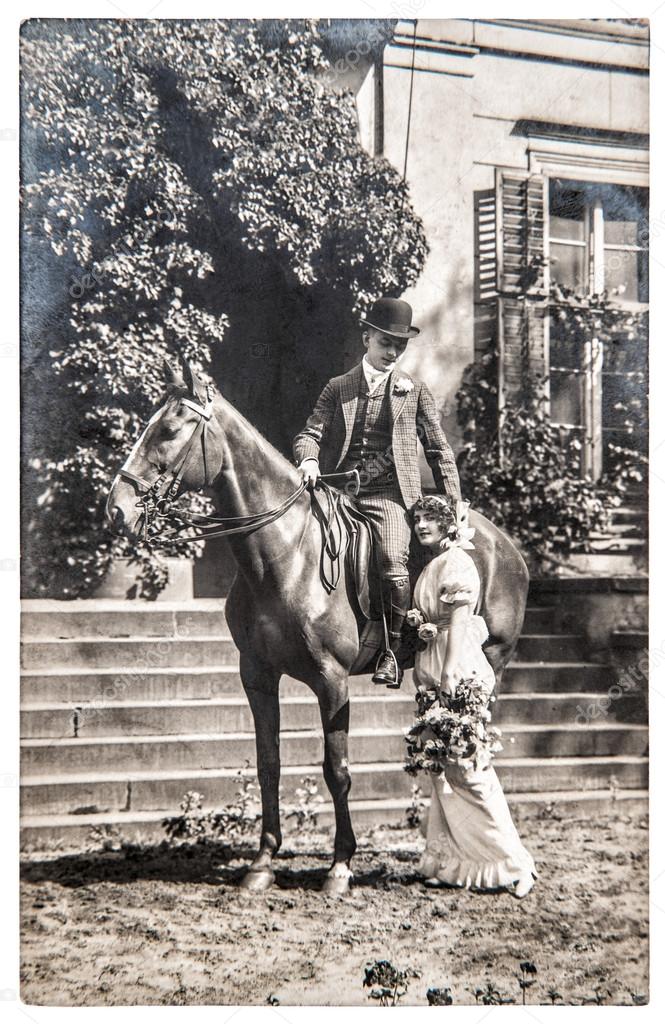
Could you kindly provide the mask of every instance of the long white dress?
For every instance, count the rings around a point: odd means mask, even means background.
[[[511,885],[528,872],[536,874],[534,862],[520,840],[496,772],[492,766],[478,769],[449,765],[441,775],[431,774],[432,790],[426,835],[426,848],[418,868],[423,875],[450,885],[488,889]],[[438,633],[416,657],[414,676],[415,684],[433,688],[441,680],[448,638],[448,631],[453,603],[462,602],[469,606],[465,640],[455,672],[461,679],[474,674],[481,681],[488,700],[495,685],[494,673],[481,648],[488,635],[484,620],[473,612],[479,599],[480,579],[471,557],[459,547],[453,547],[432,560],[421,573],[414,591],[414,603],[425,619],[437,625]]]

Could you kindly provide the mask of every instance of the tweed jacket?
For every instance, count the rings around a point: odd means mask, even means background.
[[[454,499],[460,499],[460,484],[454,455],[440,424],[433,396],[425,384],[414,380],[402,371],[393,372],[388,381],[390,407],[392,423],[392,453],[401,494],[406,508],[414,504],[422,494],[416,439],[420,439],[438,491]],[[324,388],[304,428],[294,439],[293,452],[297,465],[307,458],[318,459],[322,473],[335,472],[343,462],[350,444],[363,374],[362,363],[350,371],[329,381]],[[404,393],[395,392],[395,378],[409,380],[413,387]]]

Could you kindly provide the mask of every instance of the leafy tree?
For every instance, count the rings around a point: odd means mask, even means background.
[[[360,147],[353,96],[339,88],[324,28],[311,21],[31,21],[22,28],[23,339],[24,575],[30,594],[72,597],[89,593],[117,553],[133,554],[146,568],[146,582],[159,589],[149,548],[110,536],[103,523],[103,505],[111,480],[149,413],[161,399],[162,358],[184,357],[216,379],[226,394],[282,447],[332,363],[339,371],[346,331],[369,302],[382,293],[398,294],[416,279],[427,251],[422,226],[412,213],[404,183],[387,161],[373,159]],[[386,22],[370,41],[375,50],[386,38]],[[180,542],[166,550],[177,554],[200,546]]]

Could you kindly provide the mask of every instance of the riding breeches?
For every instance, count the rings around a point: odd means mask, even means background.
[[[379,547],[379,557],[378,561],[388,613],[388,628],[391,635],[391,646],[397,648],[403,622],[410,605],[410,587],[408,569],[409,546],[411,533],[404,506],[395,498],[384,495],[371,494],[365,495],[361,493],[356,499],[357,508],[373,523],[375,538]]]
[[[374,494],[363,495],[362,491],[355,501],[359,509],[372,523],[379,548],[379,564],[383,578],[397,578],[408,577],[408,562],[411,531],[406,516],[406,511],[403,505],[392,497]]]

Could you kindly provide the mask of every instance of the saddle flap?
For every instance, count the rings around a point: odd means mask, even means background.
[[[323,483],[312,494],[312,511],[321,524],[322,536],[322,546],[320,566],[321,580],[328,593],[336,588],[341,573],[341,558],[345,558],[348,579],[352,586],[361,615],[366,619],[380,617],[380,612],[373,614],[371,595],[374,589],[372,581],[376,576],[373,564],[373,534],[371,524],[347,496]]]
[[[350,541],[347,551],[347,567],[354,584],[354,590],[360,611],[366,619],[378,617],[372,614],[372,578],[376,579],[373,562],[373,537],[371,524],[356,507],[349,502],[341,507],[342,516],[347,522]]]

